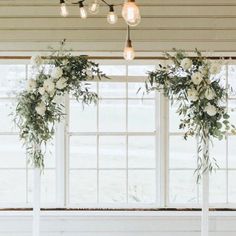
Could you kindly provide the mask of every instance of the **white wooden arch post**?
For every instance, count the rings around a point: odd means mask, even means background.
[[[202,207],[201,224],[201,236],[208,236],[209,234],[209,172],[208,168],[206,168],[206,172],[205,170],[202,176]],[[207,167],[205,157],[208,156],[209,156],[209,138],[207,138],[204,143],[203,150],[204,159],[203,157],[204,162],[203,165],[203,170],[206,166]]]

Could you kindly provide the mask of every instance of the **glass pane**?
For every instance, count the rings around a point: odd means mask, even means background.
[[[125,82],[121,83],[115,82],[99,82],[99,97],[104,98],[125,98],[126,96],[126,84]]]
[[[129,82],[128,85],[128,97],[131,98],[154,98],[155,96],[155,92],[152,92],[148,94],[146,94],[144,81],[142,84],[142,82],[138,83],[134,82]]]
[[[235,182],[236,178],[236,173],[235,169],[234,171],[229,170],[231,171],[228,171],[228,199],[229,203],[236,203],[236,180]]]
[[[100,101],[99,114],[99,127],[100,131],[107,132],[111,131],[116,132],[120,132],[125,131],[126,127],[125,120],[126,122],[126,111],[125,106],[126,108],[126,102],[124,101]]]
[[[56,166],[56,152],[55,141],[55,137],[52,141],[48,142],[46,149],[45,159],[44,160],[45,168],[55,168]]]
[[[18,136],[8,135],[0,135],[0,167],[3,168],[25,168],[26,166],[26,150],[24,146],[23,148],[21,141],[20,141]]]
[[[149,136],[130,136],[128,140],[128,162],[129,168],[155,168],[155,137]]]
[[[227,184],[226,179],[226,171],[222,171],[218,170],[215,172],[211,173],[210,178],[210,202],[213,203],[226,203],[226,199],[227,193],[226,194],[227,189],[226,188]]]
[[[217,163],[219,167],[220,168],[226,168],[226,149],[227,145],[226,144],[226,140],[224,139],[220,141],[216,139],[214,139],[212,144],[210,144],[210,148],[209,152],[211,157],[216,159]]]
[[[25,88],[26,74],[26,66],[24,65],[0,65],[0,69],[1,73],[0,78],[0,96],[14,96],[16,92],[18,92],[24,88]]]
[[[111,76],[111,75],[115,76],[119,76],[126,75],[126,66],[124,65],[100,65],[99,67],[101,71],[107,75]]]
[[[147,74],[149,71],[153,71],[155,69],[155,65],[129,65],[128,68],[128,75],[131,76],[147,76]]]
[[[24,170],[0,170],[0,203],[22,203],[26,202],[26,171]]]
[[[99,167],[102,168],[125,168],[126,164],[126,137],[124,136],[100,136],[99,141]]]
[[[236,144],[235,146],[236,142],[236,136],[228,136],[228,164],[229,168],[236,168]]]
[[[71,170],[70,173],[70,183],[69,187],[70,191],[69,197],[70,201],[71,204],[76,203],[96,203],[97,201],[97,171],[88,170],[90,171],[81,170],[77,171],[78,170]]]
[[[15,105],[13,101],[7,100],[0,100],[0,117],[1,123],[0,128],[0,132],[13,132],[17,130],[16,127],[16,126],[13,121],[14,117],[15,116],[10,114],[14,112],[15,112]]]
[[[156,178],[155,171],[149,170],[140,171],[138,170],[129,170],[129,179],[128,177],[129,185],[128,187],[129,191],[128,198],[130,203],[154,203],[156,200]]]
[[[73,136],[71,137],[70,138],[70,168],[96,168],[97,166],[97,137],[95,136]]]
[[[198,199],[197,198],[197,190],[196,177],[194,174],[194,170],[174,170],[169,172],[169,198],[170,204],[174,204],[178,203],[180,204],[193,203],[197,203]]]
[[[171,106],[170,104],[169,109],[169,131],[172,132],[184,132],[184,130],[180,129],[179,128],[180,122],[180,118],[177,112],[178,105],[176,104],[175,104]]]
[[[195,138],[188,138],[188,140],[186,140],[181,136],[170,136],[169,139],[169,167],[172,168],[196,168],[197,162],[197,143]]]
[[[229,65],[228,68],[228,82],[229,86],[231,86],[233,90],[233,94],[232,92],[231,97],[236,97],[236,65]]]
[[[42,174],[41,177],[41,199],[43,204],[48,203],[55,203],[56,201],[56,177],[55,170],[51,170],[45,169]],[[33,192],[34,174],[34,170],[29,170],[28,177],[28,199],[31,204],[33,201]]]
[[[128,130],[131,132],[135,132],[139,131],[140,132],[145,131],[154,132],[155,130],[155,103],[154,101],[140,100],[137,100],[133,101],[129,101],[128,106]]]
[[[228,109],[230,117],[229,121],[233,124],[236,125],[236,100],[229,100],[228,103]]]
[[[97,131],[97,106],[92,104],[88,106],[86,105],[83,106],[81,103],[77,103],[79,102],[72,100],[74,101],[70,101],[70,131],[73,132],[93,132]]]
[[[99,188],[100,202],[105,203],[121,203],[126,201],[126,173],[127,172],[123,171],[107,170],[109,171],[100,171],[99,173],[99,177],[100,183]]]

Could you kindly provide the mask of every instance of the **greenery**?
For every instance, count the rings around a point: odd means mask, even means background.
[[[211,61],[203,57],[201,53],[196,49],[196,57],[189,57],[182,51],[176,51],[173,56],[167,53],[165,58],[173,62],[168,66],[159,65],[159,68],[154,71],[148,73],[149,76],[146,82],[146,90],[148,93],[152,91],[162,91],[165,96],[168,97],[172,105],[177,105],[177,112],[180,117],[180,123],[179,128],[185,131],[184,139],[186,139],[190,136],[195,136],[198,140],[198,165],[196,170],[199,181],[202,174],[206,171],[212,171],[213,169],[218,167],[216,160],[208,152],[208,148],[204,149],[213,138],[216,138],[222,140],[229,131],[235,134],[235,126],[229,123],[229,118],[230,118],[227,112],[226,101],[228,94],[228,88],[223,88],[220,74],[221,68],[221,62]]]
[[[55,131],[55,125],[63,119],[64,115],[64,110],[63,99],[66,94],[70,94],[79,102],[86,104],[97,103],[98,97],[96,93],[90,91],[90,84],[85,81],[90,81],[98,78],[107,77],[99,69],[99,65],[91,61],[85,56],[74,56],[68,52],[55,51],[49,57],[45,58],[38,56],[32,57],[31,61],[32,67],[32,74],[30,78],[27,82],[27,88],[17,96],[17,103],[14,121],[19,129],[20,131],[20,137],[23,141],[27,149],[27,152],[30,163],[39,168],[44,169],[44,157],[47,143],[53,138]]]

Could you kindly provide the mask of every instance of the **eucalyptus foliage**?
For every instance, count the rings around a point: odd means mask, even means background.
[[[27,82],[27,88],[18,95],[15,116],[15,122],[20,131],[20,137],[27,149],[27,152],[30,163],[39,168],[44,169],[44,157],[47,143],[53,138],[55,131],[55,125],[63,119],[65,114],[63,102],[63,98],[66,94],[70,94],[72,96],[79,102],[86,104],[96,103],[98,99],[98,95],[94,92],[90,91],[90,85],[88,81],[98,78],[107,77],[99,70],[99,65],[91,61],[85,56],[74,56],[70,53],[57,52],[53,52],[49,57],[45,58],[38,56],[31,58],[32,72],[30,78]]]
[[[148,73],[148,78],[146,82],[146,90],[148,93],[152,91],[162,91],[165,96],[169,98],[171,104],[177,106],[177,112],[180,117],[180,123],[179,128],[184,131],[184,138],[186,139],[190,136],[195,136],[198,140],[198,165],[196,171],[198,175],[198,181],[204,171],[211,171],[218,166],[215,158],[209,155],[208,146],[209,141],[215,138],[219,140],[223,139],[227,133],[231,132],[235,134],[235,126],[229,123],[230,116],[227,112],[226,102],[228,94],[228,88],[225,88],[222,84],[220,73],[221,69],[221,63],[204,58],[200,52],[196,50],[196,57],[189,57],[182,51],[175,51],[175,55],[166,54],[167,60],[171,61],[170,65],[159,65],[159,68],[154,71]]]

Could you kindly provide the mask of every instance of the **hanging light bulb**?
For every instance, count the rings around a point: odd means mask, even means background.
[[[87,12],[84,6],[83,1],[79,1],[80,15],[82,19],[86,19],[87,17]]]
[[[117,22],[118,18],[118,17],[114,11],[114,6],[112,5],[108,6],[110,7],[110,10],[107,16],[107,20],[109,24],[115,24]]]
[[[98,0],[95,0],[91,5],[89,8],[89,12],[92,14],[97,14],[99,11],[99,5]]]
[[[65,17],[68,16],[68,11],[64,0],[60,0],[60,6],[61,4],[60,8],[60,12],[61,16]]]
[[[135,2],[135,0],[127,0],[124,4],[122,10],[122,15],[127,24],[131,26],[136,26],[140,23],[141,19],[141,17],[139,9]]]
[[[123,54],[125,60],[133,60],[135,58],[135,54],[134,50],[132,46],[132,42],[130,38],[130,30],[129,25],[127,29],[128,33],[127,41],[126,43]]]

